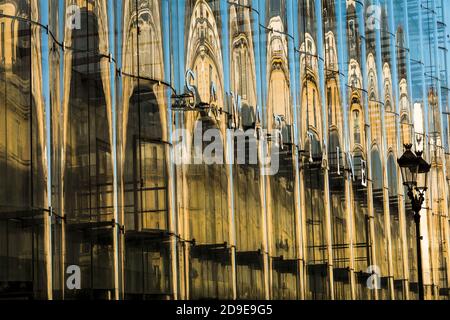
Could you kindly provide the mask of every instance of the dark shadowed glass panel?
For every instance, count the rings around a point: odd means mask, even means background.
[[[354,153],[353,158],[355,177],[352,183],[353,199],[353,214],[355,223],[354,248],[354,262],[356,286],[356,295],[358,300],[368,300],[372,299],[373,291],[369,290],[367,284],[368,276],[369,278],[368,268],[371,264],[371,257],[370,234],[367,201],[367,189],[362,185],[361,178],[361,164],[364,159],[362,154],[359,150]]]
[[[195,240],[195,245],[191,247],[190,258],[190,282],[191,298],[195,299],[210,298],[230,298],[232,286],[231,279],[231,257],[228,242],[229,237],[227,183],[226,168],[224,164],[204,164],[189,164],[187,174],[189,193],[189,238]],[[206,130],[211,129],[220,134],[214,123],[210,118],[205,117],[195,123],[194,134],[203,135]],[[198,157],[200,152],[207,147],[208,143],[204,142],[200,149],[191,148],[193,158]],[[219,140],[218,144],[223,145],[223,140]]]
[[[125,144],[123,170],[123,208],[125,231],[124,277],[125,285],[125,297],[130,299],[171,298],[170,256],[168,214],[167,146],[163,138],[164,124],[162,116],[167,105],[165,98],[166,91],[164,87],[150,81],[140,80],[135,82],[136,87],[130,98],[128,106],[123,115],[126,128],[123,144]]]
[[[325,223],[324,190],[324,181],[322,169],[322,155],[320,143],[315,136],[313,139],[307,141],[305,148],[305,153],[308,157],[304,157],[303,165],[305,184],[306,217],[307,263],[307,281],[306,285],[307,291],[307,297],[310,299],[327,299],[329,292],[327,278],[327,260],[328,260],[326,247],[327,245]]]
[[[376,261],[377,265],[380,269],[381,283],[380,299],[389,299],[388,284],[387,278],[388,274],[387,232],[385,226],[384,206],[383,185],[383,175],[381,159],[378,149],[374,148],[371,154],[372,168],[372,183],[373,189],[372,189],[374,212],[375,238],[376,244],[375,242]]]
[[[110,299],[114,297],[113,250],[114,211],[113,206],[113,170],[111,144],[111,110],[107,100],[105,76],[109,70],[109,65],[104,63],[107,59],[100,54],[99,20],[96,14],[88,8],[81,8],[81,28],[72,30],[71,36],[73,51],[71,55],[67,55],[65,62],[70,68],[70,77],[65,84],[69,96],[65,106],[65,120],[63,143],[65,153],[63,174],[64,178],[63,204],[65,223],[66,254],[64,258],[65,266],[76,265],[81,268],[81,290],[66,291],[66,298],[87,297],[101,299]]]
[[[404,278],[403,265],[403,257],[401,236],[400,221],[398,186],[398,179],[400,178],[397,173],[396,161],[394,155],[390,154],[388,157],[387,166],[389,204],[390,214],[390,226],[391,238],[393,270],[394,279],[395,299],[404,299],[403,282]]]
[[[47,295],[47,277],[45,244],[46,238],[45,219],[48,213],[47,202],[47,165],[45,151],[46,137],[45,108],[42,103],[39,83],[32,80],[40,77],[41,53],[32,55],[32,46],[40,37],[41,30],[27,22],[31,14],[30,1],[0,1],[0,169],[0,298],[32,299],[45,299]]]

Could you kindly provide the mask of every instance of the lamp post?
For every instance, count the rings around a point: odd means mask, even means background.
[[[411,152],[412,144],[404,144],[405,151],[401,157],[397,161],[400,167],[404,186],[406,186],[408,190],[407,194],[411,202],[414,213],[414,220],[416,228],[416,235],[418,279],[418,284],[419,300],[424,300],[423,270],[422,269],[421,242],[422,238],[420,232],[420,223],[421,217],[420,213],[424,200],[424,196],[427,189],[427,176],[432,164],[428,164],[422,157],[422,152],[415,152],[417,153]],[[423,185],[418,185],[418,175],[424,175]]]

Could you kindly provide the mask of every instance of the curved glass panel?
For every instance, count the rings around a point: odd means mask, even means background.
[[[332,226],[332,236],[334,277],[335,299],[347,299],[351,298],[350,282],[350,235],[348,228],[348,214],[346,209],[345,178],[346,173],[344,163],[346,146],[345,146],[342,103],[340,76],[342,71],[339,68],[339,55],[343,54],[338,51],[338,30],[336,10],[336,0],[323,1],[322,8],[323,26],[325,54],[324,56],[325,64],[325,96],[327,108],[328,130],[328,158],[330,187]]]
[[[389,290],[388,283],[388,267],[387,232],[385,225],[384,207],[383,186],[383,180],[382,165],[380,153],[377,147],[372,148],[371,155],[372,183],[372,192],[374,211],[374,225],[375,247],[376,263],[379,269],[381,280],[381,289],[379,295],[380,298],[385,300],[388,299]]]
[[[298,13],[301,22],[299,26],[300,58],[300,92],[302,111],[300,126],[300,141],[303,141],[303,149],[305,153],[303,169],[306,207],[306,255],[307,271],[306,294],[308,299],[327,299],[329,295],[327,271],[327,247],[325,223],[326,212],[323,204],[324,190],[323,172],[321,166],[321,144],[323,127],[322,122],[322,105],[319,81],[319,56],[317,38],[317,27],[314,22],[316,18],[316,7],[314,1],[304,0],[299,2]]]
[[[171,265],[173,257],[171,244],[174,240],[170,225],[169,176],[170,165],[169,156],[170,145],[168,130],[168,111],[172,89],[162,82],[166,79],[163,34],[169,30],[164,30],[164,19],[168,18],[164,12],[165,1],[129,0],[122,3],[121,39],[119,55],[122,66],[122,76],[120,80],[121,98],[117,114],[117,143],[119,195],[118,199],[120,220],[125,228],[123,246],[123,295],[125,299],[173,299],[173,282]]]
[[[113,237],[114,223],[112,143],[111,128],[111,106],[109,82],[109,61],[100,53],[105,51],[105,26],[102,18],[106,11],[96,10],[90,3],[80,9],[80,28],[66,29],[66,44],[73,49],[64,53],[65,73],[64,77],[63,114],[64,120],[62,142],[64,152],[62,160],[63,166],[62,208],[65,219],[65,244],[64,269],[72,265],[80,266],[83,276],[81,280],[81,289],[75,292],[68,290],[65,294],[65,298],[76,298],[85,297],[107,299],[114,297]]]
[[[280,170],[276,174],[269,177],[267,187],[268,231],[270,239],[271,270],[272,286],[272,299],[297,299],[298,265],[296,243],[296,233],[294,203],[294,174],[291,141],[292,143],[292,100],[290,87],[289,48],[292,44],[292,39],[287,33],[286,1],[269,1],[269,5],[266,9],[266,28],[264,33],[266,49],[267,63],[266,69],[267,99],[265,122],[269,131],[275,130],[280,133],[282,137],[275,137],[275,131],[269,134],[273,137],[269,143],[269,148],[273,148],[274,144],[277,146],[270,156],[278,158]]]
[[[229,27],[231,48],[230,53],[231,60],[230,73],[231,89],[234,95],[232,99],[240,96],[241,101],[242,113],[241,123],[242,129],[235,133],[234,148],[233,186],[236,242],[236,253],[237,295],[238,299],[261,299],[265,298],[263,250],[264,234],[263,226],[262,185],[262,175],[259,167],[258,146],[255,129],[257,106],[257,86],[255,49],[253,25],[255,21],[254,15],[255,13],[251,7],[236,3],[229,3]]]
[[[405,298],[404,295],[403,281],[404,277],[403,266],[403,258],[400,228],[400,218],[398,188],[398,179],[399,177],[397,171],[395,156],[391,153],[388,157],[387,164],[388,171],[387,172],[389,193],[390,222],[392,261],[394,269],[393,273],[394,279],[395,298],[400,300]]]
[[[228,179],[224,155],[226,134],[225,129],[226,122],[224,117],[218,116],[212,116],[210,112],[194,111],[184,115],[184,125],[190,137],[187,149],[193,159],[193,163],[188,165],[184,173],[186,180],[186,207],[188,232],[185,237],[194,241],[189,253],[189,282],[190,298],[194,299],[209,298],[230,298],[232,294],[232,275],[230,241]],[[186,55],[185,59],[186,67],[194,72],[199,101],[206,103],[214,103],[218,106],[225,106],[224,83],[223,49],[220,39],[221,30],[221,8],[219,2],[195,1],[187,1],[185,14],[186,24],[185,45]],[[205,135],[211,137],[210,141],[214,140],[214,144],[210,145],[202,139]],[[211,186],[211,181],[216,181]]]
[[[42,84],[39,80],[42,76],[43,68],[40,48],[42,31],[39,26],[28,23],[28,20],[39,18],[33,9],[37,4],[29,1],[0,1],[0,212],[0,270],[1,296],[8,298],[16,297],[20,299],[47,299],[51,294],[49,290],[49,252],[48,241],[49,231],[47,222],[48,212],[48,202],[47,185],[48,177],[46,148],[47,140],[46,108],[42,91]]]

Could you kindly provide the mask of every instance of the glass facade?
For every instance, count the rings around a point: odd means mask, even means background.
[[[422,216],[422,263],[426,299],[450,299],[449,141],[450,13],[444,0],[0,0],[0,298],[141,300],[152,299],[261,299],[412,300],[418,298],[418,272],[414,218],[397,163],[405,143],[412,143],[432,165]],[[277,171],[268,175],[267,158],[279,161]]]

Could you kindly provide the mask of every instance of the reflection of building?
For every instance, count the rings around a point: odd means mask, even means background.
[[[449,299],[450,237],[448,177],[448,85],[446,25],[441,22],[444,9],[437,0],[422,6],[420,0],[372,0],[227,1],[223,0],[51,1],[26,1],[0,0],[0,298],[80,299],[416,299],[418,290],[414,224],[396,163],[405,142],[412,142],[433,165],[423,215],[423,265],[427,299]],[[213,133],[225,155],[213,154],[218,163],[206,164],[201,156],[209,145],[196,142],[196,136]],[[273,175],[264,175],[263,159],[275,145],[281,147],[270,156],[279,159],[279,170]],[[244,146],[236,144],[227,129],[244,130],[261,128],[274,133],[244,135]],[[77,290],[67,286],[69,266],[80,267],[81,285]],[[185,165],[174,162],[176,143],[181,143],[194,161]],[[67,8],[80,19],[80,27],[70,27],[59,14]],[[181,108],[176,103],[182,94],[193,89],[196,104]],[[372,27],[369,7],[375,3],[380,6],[379,28]],[[256,163],[238,163],[238,153],[254,151]],[[181,140],[171,137],[178,128],[186,130]]]

